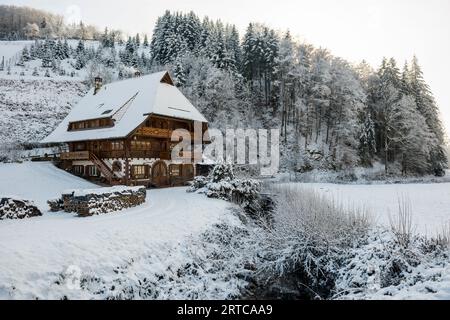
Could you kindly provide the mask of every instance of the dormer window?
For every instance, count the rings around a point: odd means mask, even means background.
[[[99,119],[94,119],[79,121],[69,123],[69,126],[68,131],[84,130],[89,129],[95,129],[112,127],[114,126],[114,122],[112,118],[101,118]]]

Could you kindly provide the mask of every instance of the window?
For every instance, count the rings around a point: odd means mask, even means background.
[[[168,129],[168,122],[166,120],[160,119],[152,119],[151,122],[151,127],[156,128],[164,129]]]
[[[173,164],[172,163],[169,167],[169,170],[170,176],[180,176],[181,174],[181,165]]]
[[[76,152],[77,151],[84,151],[86,150],[86,146],[85,143],[76,143],[74,148]]]
[[[111,127],[115,124],[111,118],[102,118],[100,119],[96,119],[81,121],[73,122],[69,124],[69,131],[72,130],[92,129],[97,128],[107,127]]]
[[[131,143],[131,148],[134,150],[150,150],[151,148],[151,143],[150,141],[138,140],[132,140]]]
[[[84,175],[84,166],[80,165],[74,165],[72,171],[73,169],[73,173],[77,175]]]
[[[123,141],[115,141],[111,142],[111,149],[114,151],[120,151],[124,149],[124,145]]]
[[[96,166],[92,165],[88,165],[90,166],[87,166],[88,176],[92,177],[96,177],[99,176],[99,172]]]
[[[147,171],[148,173],[147,166],[145,165],[133,165],[131,169],[132,169],[132,177],[135,179],[143,179],[147,178]]]

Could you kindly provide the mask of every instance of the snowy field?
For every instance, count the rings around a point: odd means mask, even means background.
[[[397,214],[398,210],[399,199],[408,199],[411,204],[413,219],[413,223],[417,232],[426,235],[432,236],[441,231],[444,226],[450,223],[450,183],[418,184],[383,184],[361,185],[352,184],[346,185],[342,184],[300,183],[295,185],[301,188],[311,188],[329,197],[345,206],[349,206],[362,207],[368,210],[376,223],[389,226],[389,216],[393,217]]]
[[[147,288],[140,282],[149,278],[151,290],[160,290],[156,297],[164,299],[189,297],[189,290],[195,293],[191,296],[209,299],[224,298],[229,293],[235,293],[239,280],[229,277],[229,269],[220,274],[207,272],[179,278],[178,273],[197,256],[211,265],[201,266],[200,270],[208,270],[214,265],[203,250],[208,243],[202,243],[201,234],[219,221],[234,221],[229,209],[232,205],[220,200],[208,199],[204,195],[187,193],[185,188],[174,188],[149,190],[146,204],[119,212],[79,219],[75,214],[48,212],[47,200],[58,197],[64,189],[97,187],[91,183],[60,170],[49,163],[38,163],[26,162],[22,164],[0,164],[0,196],[13,195],[33,200],[45,214],[41,217],[18,220],[0,220],[0,299],[33,299],[37,298],[58,299],[65,297],[72,299],[101,299],[122,291],[126,297],[155,297],[151,292],[130,292],[130,288]],[[388,224],[388,214],[396,212],[398,196],[408,197],[411,201],[418,232],[431,234],[449,220],[450,196],[450,183],[424,184],[368,185],[292,184],[299,188],[312,188],[348,205],[365,207],[370,210],[379,224]],[[448,274],[446,268],[433,266],[417,271],[423,275],[441,274],[440,281],[428,280],[403,289],[394,295],[396,299],[413,299],[419,297],[445,299],[448,295]],[[388,288],[364,297],[385,298],[385,291],[397,288]],[[364,266],[372,261],[361,252],[356,251]],[[77,279],[87,282],[81,291]],[[425,294],[430,286],[435,294]]]
[[[21,41],[0,41],[0,61],[4,56],[6,64],[11,58],[15,63],[22,51],[25,46],[29,48],[34,42],[33,40],[23,40]],[[99,41],[93,41],[89,40],[85,42],[85,48],[91,47],[97,49],[99,45]],[[68,40],[69,46],[74,47],[78,44],[78,40]]]
[[[34,42],[32,41],[0,41],[0,61],[4,56],[6,62],[10,59],[15,57],[19,55],[25,46],[29,46]]]
[[[76,272],[92,274],[101,277],[113,274],[112,269],[125,265],[145,255],[154,255],[152,270],[164,269],[166,254],[170,249],[179,245],[186,239],[199,234],[227,213],[229,204],[223,201],[208,199],[201,195],[186,193],[185,188],[156,189],[148,192],[146,204],[116,213],[86,218],[77,218],[74,214],[45,212],[42,217],[19,220],[0,220],[0,299],[17,298],[32,299],[36,297],[47,298],[57,298],[68,294],[65,286],[52,286],[60,274],[66,272]],[[23,164],[0,164],[0,195],[15,195],[34,200],[41,209],[47,210],[46,200],[57,196],[66,188],[89,188],[95,186],[90,183],[59,170],[49,163],[25,163]],[[68,290],[70,298],[86,298],[80,290]]]

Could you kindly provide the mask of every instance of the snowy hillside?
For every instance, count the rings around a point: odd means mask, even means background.
[[[21,55],[22,51],[25,46],[30,46],[33,42],[34,41],[25,40],[23,41],[0,41],[0,61],[3,57],[5,60],[6,64],[14,64],[16,60],[18,60]]]
[[[186,193],[184,188],[149,190],[146,203],[139,207],[112,214],[81,219],[72,214],[45,212],[43,216],[33,219],[0,222],[0,299],[17,298],[33,299],[37,297],[58,299],[66,296],[70,298],[101,298],[105,296],[84,290],[72,289],[70,280],[61,280],[62,277],[79,272],[81,276],[107,280],[116,277],[118,272],[128,272],[122,276],[128,279],[129,284],[145,277],[149,279],[156,273],[163,277],[168,276],[184,263],[187,258],[184,244],[197,236],[213,224],[227,217],[228,203],[220,200],[208,199],[201,195]],[[45,201],[56,196],[68,188],[89,188],[93,185],[58,169],[48,163],[0,164],[0,195],[13,193],[34,200],[42,210],[48,209]],[[230,282],[214,293],[213,287],[209,289],[210,298],[226,297],[234,283]],[[177,292],[170,293],[167,288],[163,290],[164,283],[162,280],[154,290],[161,290],[168,296],[177,297]],[[7,183],[14,177],[15,184]],[[114,288],[108,294],[114,294]]]
[[[22,142],[31,143],[39,141],[51,132],[68,113],[73,106],[84,94],[87,88],[81,82],[64,80],[3,78],[0,76],[0,140],[2,143],[17,142]]]
[[[91,70],[98,65],[94,63],[88,64],[88,56],[79,69],[76,65],[77,59],[68,56],[71,52],[75,52],[79,41],[69,39],[64,42],[67,53],[67,59],[45,61],[46,57],[41,51],[45,50],[43,42],[38,43],[34,41],[0,41],[0,115],[0,145],[14,145],[18,143],[24,143],[31,144],[39,141],[51,132],[68,113],[71,109],[86,92],[88,88],[86,84],[90,76],[97,75],[100,70]],[[91,53],[98,49],[100,45],[99,41],[83,41],[83,48],[87,53]],[[116,79],[119,69],[110,69],[112,74],[116,73]],[[37,55],[28,57],[24,52]],[[143,52],[145,48],[140,48],[139,53]],[[122,47],[118,45],[116,49],[121,50]]]

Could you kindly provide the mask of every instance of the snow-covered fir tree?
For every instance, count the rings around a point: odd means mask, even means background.
[[[72,48],[65,40],[36,40],[28,49],[24,48],[19,63],[42,58],[42,65],[53,69],[41,74],[64,74],[63,60],[70,58],[70,63],[75,70],[87,69],[104,73],[109,80],[128,78],[136,69],[144,73],[165,69],[171,70],[176,84],[210,121],[211,126],[221,129],[246,126],[276,128],[281,129],[281,167],[286,170],[303,171],[314,169],[345,170],[361,165],[370,166],[378,161],[384,164],[388,174],[431,174],[442,175],[447,165],[447,159],[444,149],[444,129],[440,119],[439,110],[416,57],[400,69],[394,58],[384,58],[376,71],[366,61],[356,66],[334,56],[328,51],[294,39],[289,32],[280,33],[262,24],[250,23],[241,39],[235,26],[205,17],[201,20],[196,14],[166,11],[156,22],[151,40],[144,34],[142,44],[139,34],[128,38],[123,46],[120,32],[106,29],[97,36],[102,46],[85,46],[81,30],[87,33],[86,26],[79,24],[79,42]],[[84,74],[68,70],[67,75]],[[37,68],[32,74],[39,75]]]

